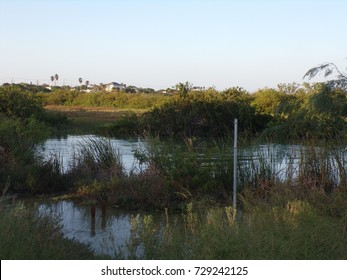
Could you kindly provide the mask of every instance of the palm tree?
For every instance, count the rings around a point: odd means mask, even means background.
[[[89,83],[88,79],[86,82],[85,80],[86,87],[88,87]]]
[[[54,77],[57,82],[59,78],[59,75],[57,74],[55,74]]]
[[[50,78],[52,82],[52,86],[53,86],[53,82],[55,78],[53,77],[55,76],[51,76],[51,78]]]
[[[80,84],[80,91],[81,89],[82,83],[83,81],[81,77],[78,79],[78,80]]]

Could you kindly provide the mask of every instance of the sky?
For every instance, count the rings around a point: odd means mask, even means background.
[[[251,0],[112,0],[0,0],[0,84],[7,82],[50,83],[50,77],[55,74],[59,75],[58,85],[77,85],[79,77],[93,84],[115,82],[158,89],[171,87],[180,82],[188,81],[196,86],[213,87],[220,90],[235,86],[242,87],[249,91],[255,91],[260,88],[275,87],[280,83],[302,83],[304,74],[311,68],[325,62],[333,62],[344,72],[347,65],[347,1],[341,0],[300,0],[281,1]]]

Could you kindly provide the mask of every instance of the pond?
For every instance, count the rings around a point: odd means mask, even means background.
[[[138,215],[147,215],[143,212],[122,211],[115,208],[96,208],[94,216],[92,207],[83,205],[70,201],[47,201],[38,202],[38,210],[42,213],[49,213],[60,217],[64,235],[90,245],[94,249],[95,253],[126,258],[129,252],[127,246],[131,233],[131,227],[132,219]],[[347,151],[345,146],[330,150],[325,154],[326,150],[315,147],[308,147],[297,145],[286,145],[268,144],[245,147],[241,148],[238,153],[239,173],[245,172],[249,176],[253,176],[258,172],[269,172],[280,179],[295,178],[304,162],[313,173],[316,168],[330,168],[325,171],[330,172],[337,185],[341,178],[347,178],[340,172],[345,172],[347,164]],[[74,156],[89,138],[99,140],[99,136],[89,135],[79,136],[69,135],[65,137],[49,139],[43,143],[43,147],[37,152],[47,159],[57,154],[62,163],[62,171],[67,172],[72,164]],[[135,139],[115,139],[111,138],[107,140],[119,151],[125,170],[129,172],[143,168],[135,157],[135,150],[146,149],[147,142],[139,138]],[[203,150],[199,151],[202,158],[208,153],[210,161],[206,161],[206,165],[218,162],[232,162],[233,148],[231,144],[224,152],[211,153]],[[159,225],[165,223],[165,213],[156,213],[154,217]],[[316,156],[309,156],[316,153]]]

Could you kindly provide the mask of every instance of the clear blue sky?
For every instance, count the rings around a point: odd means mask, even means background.
[[[329,0],[325,1],[293,0],[288,1],[214,0],[141,0],[88,0],[25,0],[0,0],[0,84],[7,82],[50,82],[50,76],[59,73],[59,84],[78,84],[79,77],[94,83],[117,81],[142,87],[163,88],[171,87],[179,82],[189,81],[198,86],[215,86],[218,90],[233,86],[240,86],[251,91],[267,86],[274,87],[279,83],[302,82],[302,76],[310,68],[324,62],[334,62],[344,71],[347,64],[347,1]]]

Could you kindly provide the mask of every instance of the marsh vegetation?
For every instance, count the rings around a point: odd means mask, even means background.
[[[106,205],[122,209],[156,211],[163,214],[165,219],[158,223],[151,213],[130,218],[130,232],[125,256],[121,250],[111,257],[182,259],[213,259],[224,258],[247,259],[346,259],[347,203],[347,161],[346,138],[347,92],[320,84],[299,87],[295,85],[281,85],[276,89],[262,89],[251,95],[239,87],[219,92],[213,89],[197,92],[183,88],[174,95],[116,93],[84,93],[61,89],[48,93],[35,89],[8,85],[0,87],[0,189],[3,193],[2,202],[7,195],[20,194],[38,195],[43,194],[65,195],[77,203],[86,203],[90,206]],[[37,230],[52,232],[51,236],[60,238],[59,221],[50,218],[37,216],[35,210],[28,211],[26,206],[7,205],[1,203],[1,231],[8,248],[15,245],[24,249],[16,254],[4,253],[5,258],[65,258],[62,252],[58,253],[47,243],[48,252],[35,254],[19,242],[24,242],[26,232],[32,232],[34,242],[40,240]],[[98,133],[104,137],[90,137],[81,141],[79,149],[72,153],[72,162],[66,169],[59,153],[44,158],[38,151],[38,145],[57,132],[76,131],[84,113],[90,116],[84,122],[82,132],[88,131],[89,123],[99,122],[93,128],[93,133]],[[241,150],[238,160],[238,216],[234,216],[231,207],[231,183],[233,178],[232,119],[239,118]],[[75,120],[67,113],[43,109],[43,105],[110,106],[119,110],[136,110],[131,113],[124,111],[116,116],[95,114],[83,109],[75,113]],[[130,135],[140,137],[143,144],[134,148],[132,154],[137,164],[135,169],[126,170],[120,150],[112,144],[112,137],[125,137]],[[286,143],[285,152],[278,152],[271,143]],[[82,258],[90,257],[89,251],[74,250]],[[13,236],[13,231],[21,225],[24,229]],[[29,241],[30,248],[40,245]]]

